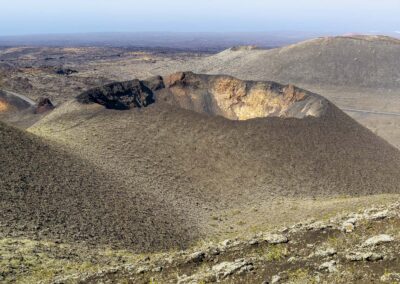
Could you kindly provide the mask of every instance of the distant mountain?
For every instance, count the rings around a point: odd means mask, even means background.
[[[94,46],[123,47],[141,47],[152,48],[175,49],[198,51],[208,51],[212,52],[225,49],[231,46],[238,45],[257,45],[265,47],[271,47],[282,46],[321,35],[320,34],[297,31],[290,32],[278,31],[276,32],[230,32],[226,33],[220,32],[179,32],[143,32],[121,33],[95,33],[73,34],[51,34],[16,36],[0,36],[0,46]]]
[[[291,84],[321,86],[336,86],[376,88],[387,89],[400,89],[400,39],[383,36],[339,36],[314,39],[288,46],[269,50],[255,49],[229,49],[205,59],[194,69],[199,72],[214,74],[226,74],[235,76],[242,79],[263,80],[272,80],[287,84]]]

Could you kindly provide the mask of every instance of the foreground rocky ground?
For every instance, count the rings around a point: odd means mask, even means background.
[[[58,283],[78,282],[85,283],[112,283],[116,282],[139,283],[178,283],[182,284],[197,283],[345,283],[400,283],[400,201],[389,206],[372,208],[354,213],[341,215],[327,220],[312,220],[273,232],[261,232],[248,239],[229,239],[219,243],[208,243],[195,250],[151,258],[147,257],[135,264],[117,267],[90,275],[77,275],[54,281]]]
[[[213,283],[217,282],[226,283],[400,283],[400,201],[390,205],[378,206],[321,220],[311,220],[270,232],[259,232],[242,239],[230,239],[220,242],[211,242],[200,244],[187,251],[179,251],[157,254],[138,255],[122,251],[87,249],[83,247],[78,249],[64,244],[51,243],[12,239],[3,239],[0,243],[0,282],[11,283],[87,283]]]

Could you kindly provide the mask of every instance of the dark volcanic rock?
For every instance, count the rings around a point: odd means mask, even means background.
[[[104,86],[89,90],[83,93],[77,97],[78,102],[86,104],[93,103],[97,103],[103,105],[107,108],[112,109],[124,110],[129,109],[132,107],[146,107],[154,102],[154,96],[152,88],[154,89],[161,88],[162,80],[161,78],[155,78],[148,81],[143,81],[135,80],[123,82],[119,82],[108,84]]]
[[[40,98],[34,112],[36,113],[34,114],[41,114],[54,109],[54,106],[50,100],[51,99],[45,98]]]
[[[162,77],[160,76],[154,76],[156,77],[152,77],[146,80],[142,81],[145,86],[146,86],[153,91],[157,91],[162,89],[165,88],[164,82]]]
[[[67,76],[72,74],[74,73],[78,73],[78,71],[68,68],[58,68],[60,69],[56,69],[56,73],[59,75],[67,75]]]

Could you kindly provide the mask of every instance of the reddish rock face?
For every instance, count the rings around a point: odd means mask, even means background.
[[[2,112],[6,112],[8,110],[8,106],[7,102],[5,102],[1,100],[0,101],[0,113]]]
[[[210,115],[218,115],[233,120],[244,120],[263,117],[302,118],[309,116],[318,117],[324,115],[330,103],[322,97],[291,85],[285,86],[274,82],[252,81],[244,81],[230,76],[220,75],[209,75],[195,74],[191,72],[180,72],[164,77],[165,88],[158,97],[163,98],[168,102],[186,109]]]
[[[54,106],[50,100],[51,99],[45,98],[40,98],[37,105],[35,110],[35,114],[41,114],[49,111],[54,109]]]
[[[164,80],[165,86],[168,88],[172,87],[175,85],[179,84],[183,84],[185,81],[186,74],[183,72],[178,72],[165,77]]]

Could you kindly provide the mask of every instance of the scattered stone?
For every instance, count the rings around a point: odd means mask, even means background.
[[[141,266],[136,269],[136,274],[142,274],[148,272],[150,270],[148,266]]]
[[[333,273],[338,271],[336,267],[336,261],[334,260],[330,260],[332,261],[326,262],[324,263],[319,266],[319,269],[324,271],[328,271],[329,273]]]
[[[383,282],[398,283],[400,282],[400,273],[386,273],[379,279]]]
[[[259,244],[259,240],[257,239],[253,239],[249,241],[248,244],[251,245],[255,245]]]
[[[289,241],[287,237],[283,235],[277,234],[268,234],[263,237],[263,240],[271,244],[276,244],[287,243]]]
[[[254,270],[254,266],[252,264],[250,265],[243,266],[242,269],[241,267],[238,273],[238,275],[242,275],[251,271]]]
[[[355,225],[357,223],[358,219],[357,217],[352,217],[348,219],[344,222],[347,223],[349,223]]]
[[[253,269],[254,267],[252,263],[247,261],[244,259],[239,259],[232,262],[223,262],[212,267],[212,271],[215,273],[217,280],[221,280],[227,277],[228,276],[238,272],[238,271],[242,270],[242,268],[246,267],[245,270],[249,271]]]
[[[226,247],[227,247],[233,243],[233,241],[229,239],[225,240],[221,242],[221,246],[225,248]]]
[[[356,252],[352,252],[350,253],[345,256],[347,260],[354,261],[360,261],[364,260],[364,254],[362,253]]]
[[[399,210],[400,208],[400,202],[395,202],[397,203],[392,204],[389,206],[389,210]]]
[[[244,245],[242,244],[244,243],[238,240],[236,240],[232,242],[229,246],[229,248],[239,247],[240,245]]]
[[[324,250],[323,249],[317,250],[314,255],[320,257],[325,257],[332,256],[338,253],[337,252],[334,248],[328,248]]]
[[[383,255],[377,253],[373,253],[369,255],[366,259],[368,261],[375,261],[382,260],[384,258]]]
[[[164,269],[161,267],[156,267],[151,270],[153,272],[160,272]]]
[[[165,260],[166,263],[168,264],[172,264],[174,260],[174,258],[172,257],[167,257]]]
[[[278,231],[281,233],[288,233],[290,229],[287,227],[283,227]]]
[[[219,248],[217,247],[212,247],[208,249],[208,254],[214,256],[219,255],[221,252]]]
[[[124,269],[129,272],[130,272],[134,271],[135,267],[136,266],[129,264],[131,265],[128,265],[124,266]]]
[[[206,254],[204,253],[206,252],[200,251],[194,253],[189,256],[186,262],[188,263],[191,262],[198,263],[202,262],[205,258]]]
[[[314,222],[306,226],[306,229],[309,230],[322,230],[327,228],[331,225],[329,225],[324,222],[320,221],[315,221],[317,222]]]
[[[394,240],[394,238],[388,235],[384,234],[380,235],[378,235],[370,238],[365,241],[362,245],[364,247],[379,245],[380,244],[390,242]]]
[[[367,217],[367,219],[372,220],[381,220],[387,218],[389,216],[389,212],[388,210],[385,210],[381,211],[371,215],[372,216]]]
[[[282,279],[280,278],[282,277],[278,275],[274,275],[271,279],[271,284],[274,284],[279,283]]]
[[[342,230],[343,231],[347,233],[350,233],[354,231],[355,227],[355,225],[354,224],[349,222],[344,222],[346,223],[343,223],[341,228]]]
[[[189,276],[186,275],[178,276],[177,284],[197,284],[203,282],[215,282],[216,280],[215,275],[214,275],[209,271],[207,271],[203,273],[200,273]]]
[[[383,259],[383,255],[371,252],[352,252],[346,255],[346,259],[352,261],[375,261]]]

